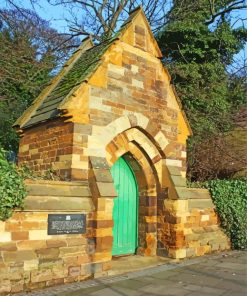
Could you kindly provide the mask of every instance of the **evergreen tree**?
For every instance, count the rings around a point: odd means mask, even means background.
[[[214,1],[214,15],[218,15],[215,19],[212,15],[212,7],[208,6],[210,1],[202,0],[196,1],[186,0],[184,1],[174,1],[174,5],[169,14],[169,22],[158,35],[158,41],[163,52],[164,56],[164,64],[168,67],[177,91],[190,122],[194,135],[189,142],[189,175],[191,179],[219,177],[220,171],[213,175],[209,163],[204,163],[203,158],[207,158],[207,154],[199,155],[205,147],[206,143],[213,145],[214,141],[233,128],[234,122],[234,115],[242,106],[246,104],[246,76],[229,75],[228,68],[233,62],[234,55],[238,53],[243,48],[247,38],[247,32],[245,28],[241,27],[233,29],[231,25],[231,12],[221,14],[225,7],[227,1]],[[211,150],[206,152],[214,154],[214,146]],[[213,159],[212,162],[220,162],[220,159]]]
[[[15,121],[30,105],[45,85],[51,78],[51,71],[59,65],[68,54],[68,50],[60,46],[63,42],[64,38],[59,35],[54,29],[50,28],[48,22],[41,19],[36,13],[26,10],[2,10],[0,14],[0,146],[6,150],[17,152],[19,140],[18,136],[12,126]]]

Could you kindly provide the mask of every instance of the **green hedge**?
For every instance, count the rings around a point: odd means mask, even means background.
[[[236,180],[214,180],[204,183],[203,187],[208,188],[210,192],[218,214],[220,218],[222,227],[231,240],[232,247],[236,249],[247,249],[247,181],[242,179]]]
[[[22,208],[23,202],[26,195],[26,189],[24,183],[24,179],[17,169],[15,165],[10,163],[6,159],[6,154],[4,150],[0,149],[0,220],[5,220],[11,217],[12,213],[15,208]]]

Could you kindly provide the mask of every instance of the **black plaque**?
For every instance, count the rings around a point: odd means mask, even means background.
[[[48,217],[48,235],[52,235],[71,234],[82,234],[86,232],[86,215],[84,214],[49,214]]]

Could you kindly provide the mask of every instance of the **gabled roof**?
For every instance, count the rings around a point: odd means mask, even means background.
[[[71,69],[63,76],[59,82],[50,92],[44,99],[31,117],[21,128],[26,128],[33,125],[59,116],[59,112],[58,107],[69,94],[74,91],[80,86],[82,82],[86,80],[89,75],[94,72],[100,63],[100,59],[105,52],[109,47],[117,38],[112,38],[105,41],[98,45],[92,47],[81,54],[81,55],[75,62]]]
[[[116,34],[111,38],[86,50],[82,50],[84,44],[82,44],[65,65],[70,67],[67,71],[62,70],[58,77],[61,76],[58,82],[56,83],[51,82],[50,90],[48,92],[44,89],[44,95],[41,94],[33,103],[15,123],[13,127],[19,127],[24,129],[45,121],[59,117],[60,113],[59,107],[65,99],[69,96],[80,86],[82,82],[86,81],[89,76],[95,72],[101,62],[101,58],[107,50],[118,38],[118,37],[128,26],[141,9],[141,7],[139,7],[131,12],[129,17]],[[74,54],[76,56],[81,49],[80,57],[73,58]]]
[[[14,124],[15,128],[25,129],[38,124],[61,116],[62,112],[60,109],[64,102],[68,100],[80,86],[83,82],[87,82],[92,74],[93,75],[102,62],[102,58],[105,53],[115,41],[119,40],[125,33],[131,25],[134,20],[140,15],[142,15],[148,29],[155,48],[155,54],[158,59],[162,55],[158,45],[154,37],[144,13],[142,7],[138,7],[130,13],[129,17],[116,34],[111,38],[97,45],[94,46],[90,38],[86,38],[79,48],[75,52],[64,66],[60,73],[56,76],[33,103]],[[185,114],[183,114],[184,119],[190,131],[191,131]]]

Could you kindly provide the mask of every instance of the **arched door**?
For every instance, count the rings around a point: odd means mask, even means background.
[[[138,193],[137,184],[135,177],[131,168],[123,158],[119,158],[117,162],[113,166],[111,169],[111,173],[113,178],[115,187],[118,195],[114,200],[113,217],[114,222],[113,233],[113,244],[112,255],[134,254],[136,250],[137,246],[137,197]]]

